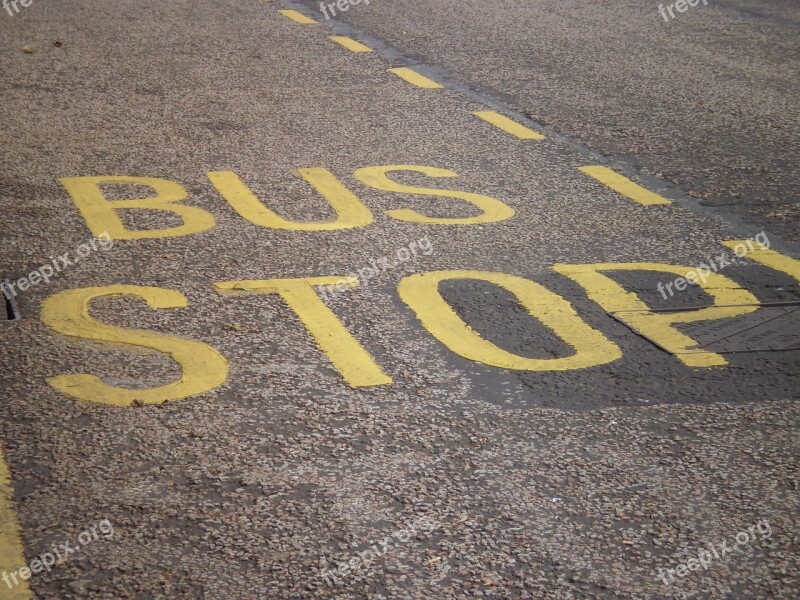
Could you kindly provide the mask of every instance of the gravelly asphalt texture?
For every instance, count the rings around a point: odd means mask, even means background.
[[[667,21],[660,15],[657,1],[516,0],[464,1],[431,0],[423,5],[413,0],[376,0],[337,13],[335,18],[379,39],[411,58],[443,68],[464,83],[503,100],[518,111],[584,143],[602,153],[678,185],[702,203],[771,230],[789,240],[800,241],[800,141],[800,14],[796,0],[706,0]],[[303,0],[319,15],[319,1]]]
[[[277,2],[37,0],[13,17],[0,13],[2,172],[2,269],[16,279],[92,237],[59,178],[110,175],[167,178],[187,188],[190,204],[214,214],[215,228],[186,237],[117,241],[18,297],[22,320],[2,323],[0,439],[10,471],[26,561],[107,518],[115,530],[27,583],[38,598],[795,598],[798,593],[798,350],[727,355],[725,367],[689,368],[609,316],[580,286],[551,269],[556,263],[642,262],[695,265],[725,249],[719,243],[767,231],[775,249],[796,259],[797,119],[796,36],[772,37],[775,30],[797,31],[798,5],[787,2],[755,3],[736,29],[720,6],[697,6],[674,23],[637,24],[630,1],[612,8],[581,2],[420,4],[374,0],[348,10],[346,23],[297,24],[276,12],[291,5]],[[581,318],[620,347],[622,358],[604,365],[571,371],[516,372],[462,359],[425,331],[398,295],[397,283],[409,274],[441,270],[495,271],[531,279],[567,299]],[[64,290],[115,284],[154,286],[182,292],[188,307],[155,311],[134,298],[99,299],[90,314],[104,323],[180,336],[213,345],[231,364],[226,383],[210,392],[160,405],[118,407],[76,400],[47,385],[49,376],[90,371],[116,387],[149,388],[177,379],[181,370],[163,354],[68,338],[47,328],[40,319],[42,301]],[[275,295],[219,295],[213,282],[347,274],[426,237],[433,248],[356,290],[333,295],[325,302],[394,382],[357,390],[348,386],[282,299]],[[211,187],[206,171],[233,170],[266,205],[295,220],[322,220],[333,214],[296,169],[327,167],[373,211],[375,223],[355,229],[310,232],[269,229],[246,221]],[[458,280],[441,288],[454,310],[493,343],[524,356],[549,359],[569,353],[569,348],[496,286]],[[383,211],[405,207],[441,217],[469,216],[463,201],[379,192],[356,181],[354,170],[374,165],[427,165],[455,171],[459,177],[440,181],[409,173],[395,176],[405,184],[467,190],[497,198],[517,211],[512,219],[478,225],[430,225],[394,220]],[[765,303],[798,301],[797,279],[745,259],[723,272]],[[639,206],[576,170],[602,161],[601,155],[621,157],[614,167],[675,202],[666,206]],[[548,125],[546,141],[520,141],[471,115],[488,107]],[[682,308],[709,302],[697,289],[666,301],[657,294],[652,272],[614,275],[654,308]],[[407,57],[422,57],[447,89],[421,90],[386,72]],[[701,208],[689,197],[716,187],[735,203],[741,222]],[[358,26],[376,52],[354,55],[327,38]],[[691,39],[678,77],[663,78],[656,56],[669,56],[683,35]],[[719,555],[666,585],[658,571],[687,563],[710,545]],[[629,97],[632,73],[616,71],[599,50],[625,54],[647,96]],[[178,224],[170,216],[130,213],[129,228],[162,228]],[[328,584],[323,573],[360,555],[368,559]],[[685,97],[700,98],[693,115],[668,109]],[[724,62],[726,85],[707,83],[715,61]],[[534,49],[556,48],[567,31],[560,62]],[[141,189],[115,188],[115,199],[140,197]],[[693,63],[705,42],[707,63]],[[618,32],[603,25],[618,14]]]

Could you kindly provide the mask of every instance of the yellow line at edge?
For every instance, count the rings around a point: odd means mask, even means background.
[[[595,179],[615,191],[642,205],[664,205],[671,204],[671,201],[661,196],[642,187],[625,177],[606,167],[597,165],[581,167],[579,170],[585,174]]]
[[[520,139],[527,140],[541,140],[546,139],[545,136],[508,118],[501,114],[494,111],[479,111],[472,114],[508,133]]]
[[[9,589],[8,584],[0,578],[0,600],[29,600],[32,596],[26,580],[22,579],[18,570],[26,565],[20,534],[20,529],[13,501],[13,491],[10,472],[5,461],[3,450],[0,447],[0,575],[8,573],[9,581],[13,584],[11,573],[15,573],[18,583]]]
[[[297,11],[290,9],[282,9],[277,11],[294,22],[305,25],[315,24],[318,22]]]
[[[390,68],[389,71],[390,72],[411,84],[424,89],[440,89],[444,87],[442,85],[426,77],[407,67]]]
[[[353,52],[362,53],[373,51],[372,49],[361,43],[346,36],[337,35],[333,35],[328,38]]]

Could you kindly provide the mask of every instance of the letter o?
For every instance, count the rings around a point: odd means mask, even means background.
[[[745,545],[749,543],[750,542],[750,538],[747,532],[743,531],[738,533],[737,532],[736,538],[737,544],[741,545]],[[744,535],[744,541],[741,540],[739,536]]]
[[[579,369],[611,363],[622,356],[618,346],[583,321],[567,300],[534,281],[507,274],[492,272],[454,270],[423,273],[409,276],[401,280],[398,286],[399,296],[415,313],[425,329],[452,351],[465,358],[488,365],[517,370],[542,371]],[[549,359],[527,358],[505,351],[480,336],[455,313],[439,292],[440,283],[448,280],[475,280],[488,282],[503,288],[512,293],[531,316],[537,319],[575,350],[572,356]]]

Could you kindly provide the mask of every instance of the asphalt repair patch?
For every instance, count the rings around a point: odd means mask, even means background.
[[[759,351],[755,346],[750,354],[736,352],[727,355],[728,365],[711,368],[690,368],[673,355],[649,345],[652,341],[615,319],[589,300],[581,297],[581,290],[577,285],[562,278],[538,274],[531,277],[569,300],[583,320],[601,331],[622,349],[623,357],[609,364],[569,372],[549,371],[508,371],[464,359],[442,348],[454,370],[467,376],[471,382],[472,396],[477,400],[512,410],[546,408],[567,411],[590,411],[609,406],[643,407],[664,404],[706,404],[722,389],[737,389],[736,397],[732,395],[725,401],[734,403],[759,401],[769,397],[796,398],[798,350],[782,352]],[[525,311],[508,291],[487,283],[458,281],[442,284],[441,293],[459,316],[483,337],[502,348],[522,356],[545,357],[564,356],[572,351],[557,336]],[[743,331],[755,324],[747,319],[774,306],[794,306],[800,302],[762,302],[762,308],[746,316],[716,321],[721,324],[731,323],[732,333]],[[701,322],[696,324],[676,324],[677,328],[705,345],[727,336],[730,332],[707,338],[687,330],[691,325],[700,328],[716,322]],[[687,307],[648,311],[662,313],[687,311]],[[631,273],[620,273],[620,278],[628,279],[635,276]],[[652,287],[640,282],[638,287],[648,290]],[[661,373],[659,377],[647,376],[654,371]],[[765,379],[756,381],[754,373]]]
[[[699,343],[689,350],[701,349],[718,354],[745,352],[793,350],[800,349],[800,302],[768,304],[743,306],[759,306],[758,311],[729,319],[677,324],[681,331]],[[676,312],[671,310],[653,310],[651,311],[622,311],[628,314],[637,312],[641,314]],[[640,331],[633,329],[659,347],[664,349],[660,344]],[[699,306],[680,309],[680,312],[699,310],[706,307]],[[616,312],[611,315],[622,323],[618,316],[623,312]]]

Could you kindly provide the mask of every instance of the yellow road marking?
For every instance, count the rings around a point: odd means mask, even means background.
[[[426,77],[407,67],[400,67],[398,68],[391,68],[389,71],[409,83],[418,87],[428,89],[440,89],[444,87],[436,82]]]
[[[107,232],[110,238],[116,240],[151,239],[184,236],[202,232],[215,227],[215,220],[211,213],[198,207],[180,204],[189,195],[186,189],[177,183],[166,179],[146,177],[113,176],[90,177],[65,177],[60,180],[84,218],[93,234],[98,237]],[[130,209],[172,212],[183,221],[181,225],[159,229],[136,230],[128,229],[117,212]],[[104,194],[101,186],[110,184],[127,184],[148,187],[155,191],[156,196],[142,199],[116,200],[108,200]]]
[[[27,568],[20,533],[20,529],[13,501],[13,489],[11,483],[11,476],[5,460],[2,448],[0,448],[0,574],[8,574],[9,580],[13,585],[12,572],[16,575],[18,584],[8,588],[9,584],[0,579],[0,597],[4,600],[26,600],[32,597],[26,581],[21,576],[18,571],[22,566]]]
[[[746,253],[746,257],[751,259],[764,265],[787,274],[800,281],[800,261],[783,255],[775,251],[760,243],[756,242],[754,249]],[[722,242],[722,244],[735,252],[739,245],[745,246],[746,251],[748,240],[734,240]]]
[[[208,178],[217,190],[229,203],[240,216],[259,226],[277,229],[300,231],[327,231],[361,227],[371,224],[374,219],[371,211],[329,171],[323,168],[301,168],[297,170],[302,178],[326,199],[336,214],[336,218],[323,221],[305,222],[287,220],[265,206],[247,187],[236,174],[230,171],[211,171],[207,173]]]
[[[615,281],[602,273],[606,271],[653,271],[681,277],[693,268],[685,266],[645,262],[637,263],[559,264],[552,266],[553,270],[573,280],[585,289],[589,298],[598,304],[607,312],[673,355],[687,366],[701,368],[726,365],[724,356],[699,348],[696,340],[680,332],[675,325],[734,317],[756,311],[758,307],[758,299],[734,281],[718,273],[710,273],[703,282],[696,284],[714,300],[712,305],[701,309],[670,312],[654,312],[633,292],[628,291]]]
[[[402,221],[432,224],[471,224],[495,222],[511,218],[516,213],[513,209],[496,199],[488,196],[467,192],[434,188],[424,188],[399,184],[388,177],[387,173],[398,171],[409,171],[422,173],[431,177],[456,177],[457,173],[449,170],[433,167],[409,165],[385,165],[387,166],[366,167],[357,169],[353,175],[364,184],[378,190],[404,194],[423,195],[460,199],[480,209],[483,213],[477,216],[462,218],[447,218],[429,217],[410,209],[397,209],[384,211],[388,216]]]
[[[579,170],[621,194],[638,203],[646,206],[651,205],[662,205],[671,204],[671,201],[638,185],[632,181],[610,169],[603,166],[595,165],[582,167]]]
[[[144,300],[151,309],[185,308],[188,304],[186,298],[178,292],[164,288],[129,285],[111,285],[109,286],[67,290],[49,297],[42,303],[41,319],[44,324],[62,334],[98,342],[108,342],[150,349],[168,355],[182,367],[180,380],[155,388],[128,388],[112,386],[89,373],[77,373],[54,376],[48,379],[48,384],[63,393],[83,400],[118,406],[129,406],[136,401],[146,404],[177,400],[212,390],[225,382],[229,369],[226,359],[212,347],[197,341],[144,330],[122,328],[101,323],[90,317],[90,304],[95,298],[133,296]]]
[[[538,371],[560,371],[586,368],[609,363],[623,357],[619,347],[580,318],[567,300],[533,281],[504,273],[454,270],[421,273],[405,277],[398,285],[399,297],[413,310],[425,329],[449,349],[462,357],[488,365],[517,370]],[[461,319],[439,292],[440,283],[452,280],[473,280],[489,282],[512,293],[529,314],[562,339],[573,351],[570,356],[547,359],[528,358],[514,354],[499,347],[485,339]]]
[[[294,22],[305,25],[315,24],[318,22],[297,11],[289,9],[282,9],[277,11]]]
[[[545,136],[522,125],[494,111],[479,111],[472,114],[483,120],[520,139],[527,140],[541,140],[546,139]]]
[[[352,388],[392,384],[393,380],[377,365],[368,352],[344,326],[336,315],[320,298],[316,288],[320,286],[335,286],[337,291],[358,288],[358,278],[328,276],[288,279],[254,280],[215,282],[214,286],[220,293],[230,293],[245,292],[263,294],[277,293],[295,313],[336,369]]]
[[[346,36],[334,35],[328,38],[353,52],[362,53],[371,52],[372,49],[361,43]]]

